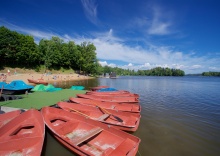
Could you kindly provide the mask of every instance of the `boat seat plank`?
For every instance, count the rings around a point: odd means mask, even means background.
[[[78,139],[73,141],[74,146],[75,145],[78,145],[87,140],[99,133],[103,130],[102,128],[98,127],[96,128],[95,128],[91,130],[88,132],[87,133],[87,134],[82,137]]]
[[[109,117],[109,114],[104,114],[97,119],[98,121],[102,121],[108,117]]]

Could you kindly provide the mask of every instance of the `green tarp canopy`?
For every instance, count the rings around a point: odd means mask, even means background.
[[[45,85],[41,84],[37,85],[30,91],[45,91]]]
[[[73,86],[69,89],[74,90],[84,90],[85,87],[83,86]]]
[[[51,92],[62,90],[62,88],[56,88],[51,84],[50,84],[46,86],[42,84],[38,84],[40,85],[36,85],[31,91],[38,91]]]

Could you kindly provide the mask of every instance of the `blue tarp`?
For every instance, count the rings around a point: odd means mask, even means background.
[[[105,92],[118,91],[117,89],[113,88],[103,88],[96,91],[99,92]]]
[[[4,85],[4,89],[13,90],[18,90],[27,89],[31,89],[35,87],[31,85],[27,85],[24,81],[20,80],[15,80],[13,81],[9,84]]]

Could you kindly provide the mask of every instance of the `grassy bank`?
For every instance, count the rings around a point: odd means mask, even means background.
[[[76,90],[64,89],[59,91],[53,92],[36,92],[30,93],[27,95],[22,95],[23,99],[15,100],[11,100],[3,102],[0,102],[0,106],[4,106],[9,107],[27,109],[34,108],[39,109],[45,106],[50,106],[55,104],[60,101],[67,100],[71,97],[75,97],[77,93],[78,94],[82,94],[86,92],[85,90]]]

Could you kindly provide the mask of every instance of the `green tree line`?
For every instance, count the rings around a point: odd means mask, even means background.
[[[25,35],[10,30],[3,26],[0,29],[0,59],[1,57],[0,65],[1,67],[5,66],[16,67],[22,67],[39,70],[42,65],[45,66],[45,69],[58,69],[58,70],[62,68],[67,69],[72,69],[82,71],[86,73],[98,74],[97,72],[100,65],[99,64],[96,55],[96,47],[92,43],[88,42],[84,42],[79,45],[75,44],[72,40],[66,43],[58,37],[53,37],[49,40],[45,39],[40,40],[39,44],[35,44],[33,36]]]
[[[72,69],[76,71],[82,71],[87,74],[100,75],[104,73],[109,73],[114,72],[118,75],[136,75],[159,76],[181,76],[185,75],[184,71],[176,69],[163,68],[159,67],[149,70],[140,70],[136,71],[128,69],[124,69],[116,67],[113,68],[108,66],[102,67],[98,62],[96,54],[96,47],[92,43],[88,42],[84,42],[79,45],[72,41],[66,42],[59,38],[54,36],[50,39],[41,39],[39,43],[40,44],[36,44],[32,36],[28,35],[21,34],[15,31],[12,31],[7,28],[3,26],[0,29],[0,68],[4,67],[4,66],[25,68],[34,69],[39,72],[43,65],[45,69],[57,69],[55,70],[64,69]]]
[[[214,72],[208,71],[210,72],[204,72],[203,71],[202,76],[220,76],[220,72]]]
[[[173,69],[167,68],[158,67],[148,70],[138,70],[138,75],[154,76],[184,76],[185,74],[185,72],[179,69]]]
[[[184,76],[185,74],[185,72],[179,69],[174,69],[158,67],[148,70],[140,70],[136,71],[127,69],[123,69],[116,67],[112,68],[114,67],[105,66],[104,68],[103,66],[102,73],[109,73],[114,72],[118,74],[116,75],[126,75],[143,76]]]

